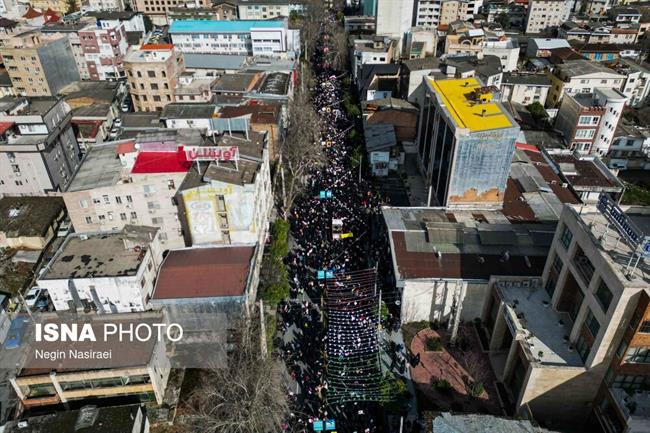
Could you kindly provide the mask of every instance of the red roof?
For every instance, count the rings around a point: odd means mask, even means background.
[[[29,19],[39,17],[43,15],[43,13],[37,10],[30,6],[29,8],[23,16],[25,18]]]
[[[119,144],[116,148],[116,154],[123,154],[135,152],[137,150],[135,146],[135,142],[131,141],[127,141],[129,142],[124,142]]]
[[[526,143],[521,143],[517,142],[515,145],[517,149],[533,151],[534,152],[540,152],[539,148],[538,147],[534,145],[530,145]]]
[[[137,157],[133,168],[131,172],[132,174],[157,173],[178,173],[187,172],[191,166],[191,162],[186,159],[184,152],[140,152]]]
[[[14,126],[14,122],[0,122],[0,134],[4,134],[13,124]]]
[[[205,298],[209,297],[240,296],[245,294],[250,267],[250,263],[254,253],[254,247],[250,246],[243,247],[225,247],[195,248],[170,251],[162,264],[152,299]]]

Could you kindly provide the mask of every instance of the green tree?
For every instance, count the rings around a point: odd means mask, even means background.
[[[404,379],[389,372],[383,377],[381,385],[381,407],[389,413],[396,414],[404,412],[411,398],[411,395]]]
[[[528,111],[530,112],[534,119],[538,121],[544,119],[548,117],[548,115],[546,111],[542,105],[538,102],[533,102],[527,106]]]
[[[76,0],[66,0],[67,12],[68,14],[73,13],[79,10],[79,8]]]
[[[495,17],[495,21],[504,29],[508,28],[510,24],[510,20],[508,14],[506,13],[500,13]]]

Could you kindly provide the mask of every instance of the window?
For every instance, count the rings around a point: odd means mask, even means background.
[[[158,84],[154,83],[152,83],[150,84],[151,90],[158,90],[159,88]]]
[[[160,233],[160,238],[162,241],[166,241],[168,238],[168,237],[167,233]]]
[[[613,296],[610,290],[602,279],[596,291],[595,295],[604,311],[606,314],[613,297]]]
[[[645,380],[645,376],[625,375],[617,375],[613,383],[613,387],[625,389],[629,390],[640,389],[644,387]]]
[[[600,117],[598,116],[580,116],[579,121],[579,125],[597,125],[599,121]]]
[[[131,219],[137,219],[137,213],[135,212],[131,212],[130,215]]]
[[[591,349],[591,345],[586,341],[582,335],[581,334],[576,342],[576,349],[583,362],[587,362],[586,361],[589,355]]]
[[[80,200],[79,202],[80,208],[82,208],[83,209],[88,208],[88,204],[87,200]]]
[[[641,333],[650,333],[650,320],[647,320],[642,322],[638,332]]]
[[[592,312],[590,311],[589,311],[586,318],[584,323],[591,333],[594,338],[596,338],[600,328],[600,325],[596,318],[594,317]]]
[[[568,249],[571,243],[572,239],[572,234],[570,230],[565,226],[563,229],[560,239],[561,244],[563,245],[565,249]]]
[[[99,215],[98,218],[100,222],[104,222],[106,218],[105,215]]]
[[[161,101],[161,97],[158,95],[154,95],[153,97],[153,101],[155,102],[159,102]]]
[[[596,129],[577,129],[575,134],[575,138],[585,138],[590,139],[588,138],[593,138],[595,134]]]
[[[128,195],[126,196],[126,200],[128,203],[132,203],[133,201],[132,196]]]
[[[634,347],[629,349],[627,353],[625,358],[625,362],[632,363],[642,363],[646,364],[650,363],[650,348]]]
[[[150,71],[152,70],[148,71],[147,70],[148,77],[151,78],[155,78],[156,76],[156,75],[155,71]]]
[[[88,224],[92,224],[92,217],[88,216],[85,217],[85,222]]]
[[[169,179],[171,180],[168,180],[168,189],[171,190],[175,189],[175,183],[173,179]]]
[[[117,204],[122,204],[122,198],[119,196],[115,196],[115,200]]]
[[[102,197],[105,204],[110,204],[110,199],[108,195],[103,195]]]
[[[157,225],[162,225],[163,223],[163,218],[161,217],[156,217],[152,218],[152,224]]]
[[[126,221],[127,220],[127,216],[126,213],[120,213],[120,218],[122,221]]]

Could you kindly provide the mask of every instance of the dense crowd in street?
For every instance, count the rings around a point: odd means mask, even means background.
[[[350,163],[353,147],[346,135],[357,119],[348,119],[342,109],[342,81],[332,66],[334,20],[330,19],[321,24],[321,35],[312,60],[316,86],[311,89],[315,109],[321,121],[321,144],[328,160],[323,167],[314,167],[310,175],[308,192],[296,204],[290,213],[291,233],[295,244],[286,261],[291,285],[290,299],[280,304],[281,331],[284,336],[282,351],[292,377],[298,385],[297,391],[291,393],[294,410],[285,427],[292,431],[312,431],[313,420],[335,419],[337,431],[367,433],[378,431],[376,412],[381,372],[379,365],[377,267],[387,249],[386,240],[377,229],[376,222],[380,213],[380,201],[369,182],[358,178]],[[334,239],[332,227],[332,220],[343,221],[339,231],[348,235]]]

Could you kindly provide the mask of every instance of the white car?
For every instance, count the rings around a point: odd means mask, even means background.
[[[114,139],[118,137],[119,133],[119,128],[113,127],[115,128],[112,128],[109,134],[109,139]]]
[[[29,291],[25,296],[24,298],[26,303],[29,308],[34,307],[36,303],[41,296],[44,292],[44,290],[37,287],[30,289]]]
[[[71,229],[71,224],[70,220],[65,219],[60,225],[57,232],[57,237],[64,237],[66,236],[70,233]]]
[[[118,128],[122,126],[122,119],[120,118],[116,118],[113,125],[114,128]]]

